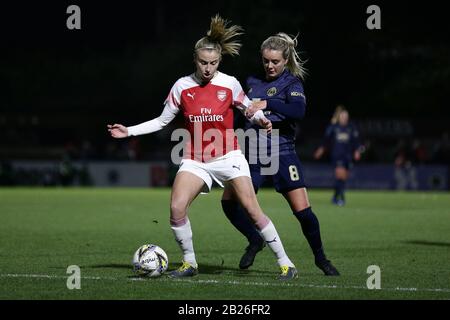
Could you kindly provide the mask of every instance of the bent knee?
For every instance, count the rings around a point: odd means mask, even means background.
[[[188,206],[188,202],[183,200],[177,199],[178,200],[173,200],[171,201],[170,208],[171,216],[176,219],[180,219],[184,217],[186,214]]]
[[[236,201],[236,198],[233,191],[229,188],[225,188],[225,189],[222,196],[222,201]]]

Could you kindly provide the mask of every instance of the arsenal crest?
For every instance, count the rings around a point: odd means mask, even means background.
[[[224,90],[221,90],[217,91],[217,98],[221,101],[225,101],[227,97],[227,92]]]

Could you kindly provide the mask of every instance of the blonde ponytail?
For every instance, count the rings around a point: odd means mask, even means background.
[[[227,28],[228,21],[223,19],[217,14],[216,16],[211,18],[210,28],[206,36],[202,38],[196,43],[195,48],[195,53],[199,50],[204,49],[217,50],[221,54],[228,54],[232,56],[239,55],[239,49],[243,45],[236,40],[232,40],[237,36],[243,34],[243,30],[241,26],[233,25]]]
[[[268,38],[262,43],[261,48],[261,52],[266,49],[273,50],[277,50],[282,52],[283,58],[288,60],[286,67],[294,75],[304,80],[306,75],[307,75],[307,71],[304,65],[307,61],[302,60],[296,50],[298,43],[297,36],[292,37],[285,33],[277,33],[277,34]]]
[[[337,105],[337,106],[331,119],[331,124],[335,124],[338,123],[340,114],[341,113],[347,110],[346,109],[343,105]]]

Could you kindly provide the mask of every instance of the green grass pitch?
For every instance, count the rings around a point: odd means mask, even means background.
[[[193,227],[195,249],[200,272],[198,276],[190,279],[173,280],[164,276],[157,279],[135,279],[131,265],[132,254],[139,246],[146,243],[158,244],[169,254],[170,270],[180,265],[181,255],[168,224],[170,189],[78,189],[2,188],[0,194],[0,299],[148,299],[181,300],[276,299],[289,300],[312,299],[450,299],[450,193],[421,193],[348,191],[346,207],[337,207],[330,204],[331,190],[309,190],[312,207],[321,222],[322,237],[327,255],[341,272],[341,277],[326,277],[314,266],[312,254],[296,220],[284,200],[274,190],[262,190],[258,196],[262,207],[276,225],[287,252],[300,271],[299,279],[284,284],[275,279],[279,271],[272,254],[267,247],[257,257],[254,265],[247,271],[239,270],[238,263],[247,241],[229,223],[220,209],[221,190],[215,189],[211,194],[199,196],[191,207],[189,216]],[[71,265],[79,265],[81,272],[81,290],[67,290],[67,267]],[[366,268],[371,265],[378,265],[381,271],[381,290],[369,290],[366,285],[369,275]]]

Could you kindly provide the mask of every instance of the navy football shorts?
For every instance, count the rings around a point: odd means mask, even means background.
[[[256,164],[250,164],[250,171],[255,191],[256,193],[266,179],[272,179],[276,192],[283,193],[293,190],[306,187],[301,163],[296,153],[291,153],[287,154],[279,155],[279,170],[273,175],[261,175],[261,168],[264,165]]]
[[[342,167],[348,170],[350,170],[351,169],[353,165],[351,161],[349,159],[341,158],[334,158],[333,160],[332,158],[332,163],[335,168],[340,167]]]

